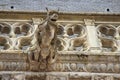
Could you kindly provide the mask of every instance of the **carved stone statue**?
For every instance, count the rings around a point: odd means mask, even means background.
[[[46,7],[47,11],[47,18],[40,24],[39,25],[37,30],[37,34],[36,34],[38,41],[37,39],[38,43],[37,41],[38,44],[37,49],[36,49],[30,53],[29,58],[29,60],[35,62],[32,60],[36,60],[34,61],[38,63],[35,64],[40,64],[39,69],[46,69],[47,65],[49,65],[49,64],[54,62],[56,57],[57,51],[56,47],[57,33],[56,34],[57,30],[57,26],[56,22],[58,18],[58,11],[49,11]]]
[[[57,26],[56,22],[58,18],[58,12],[56,11],[49,11],[47,8],[47,17],[45,21],[41,24],[39,26],[39,34],[40,32],[39,37],[39,44],[41,51],[40,50],[40,55],[42,59],[49,59],[49,61],[50,61],[55,58],[56,48],[56,41],[57,37],[56,34],[57,30]]]

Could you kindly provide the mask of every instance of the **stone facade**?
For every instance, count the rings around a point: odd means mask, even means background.
[[[120,32],[119,28],[120,24],[120,15],[114,14],[93,14],[63,13],[59,13],[59,9],[58,11],[52,11],[47,9],[47,14],[42,12],[13,12],[1,11],[0,16],[0,80],[120,80],[120,45],[119,47],[120,41]]]

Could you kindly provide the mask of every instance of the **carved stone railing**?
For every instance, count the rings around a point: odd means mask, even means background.
[[[79,17],[80,16],[85,16],[83,15],[79,15],[76,20],[76,15],[71,15],[73,16],[66,17],[71,14],[66,14],[64,17],[60,15],[59,17],[63,17],[56,22],[57,24],[57,29],[56,33],[57,38],[55,38],[56,40],[56,44],[55,46],[57,51],[56,53],[57,57],[54,62],[50,64],[48,62],[46,68],[46,62],[44,66],[44,64],[36,60],[38,56],[36,56],[36,51],[34,56],[36,59],[31,60],[31,63],[29,60],[29,55],[32,51],[37,50],[38,46],[38,40],[39,36],[35,33],[39,33],[39,25],[43,23],[44,19],[44,16],[42,16],[35,18],[34,17],[26,20],[26,19],[21,20],[21,18],[11,19],[5,19],[1,18],[0,21],[0,74],[2,79],[7,78],[4,80],[7,80],[11,78],[15,78],[22,77],[21,80],[35,80],[33,79],[40,80],[38,79],[45,80],[97,80],[119,80],[120,78],[120,46],[119,47],[120,41],[120,31],[119,29],[120,21],[118,18],[119,16],[115,17],[115,21],[111,20],[114,18],[106,17],[105,20],[101,19],[102,17],[104,18],[103,14],[99,20],[96,15],[93,19],[89,14],[88,18],[86,17]],[[69,17],[73,18],[69,20]],[[20,14],[17,16],[21,16]],[[40,65],[43,64],[42,66]]]
[[[90,23],[88,24],[85,22],[85,24],[83,23],[74,23],[74,20],[73,23],[69,23],[69,21],[67,22],[58,22],[58,26],[57,37],[58,37],[57,42],[57,46],[58,46],[57,50],[60,51],[83,51],[81,52],[91,51],[96,52],[97,49],[99,54],[101,53],[99,52],[119,52],[119,42],[120,44],[119,37],[119,27],[118,23],[116,27],[116,24],[115,26],[111,24],[98,24],[96,25],[94,21],[94,24],[97,26],[88,26],[91,24]],[[34,35],[39,23],[43,22],[39,19],[37,25],[35,21],[31,22],[5,22],[5,21],[0,23],[0,52],[7,53],[7,52],[10,53],[10,52],[13,53],[15,52],[20,53],[26,53],[24,52],[33,45],[35,45],[36,38],[34,38]]]

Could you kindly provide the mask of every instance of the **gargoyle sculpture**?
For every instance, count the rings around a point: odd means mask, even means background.
[[[47,17],[45,21],[41,24],[38,26],[39,30],[39,34],[40,32],[39,37],[39,45],[41,50],[40,53],[41,58],[46,59],[50,58],[49,59],[49,61],[50,61],[55,58],[56,51],[56,47],[57,33],[57,26],[56,22],[58,18],[58,11],[49,11],[46,7],[47,11]]]
[[[57,51],[56,45],[57,37],[57,26],[56,22],[58,18],[58,11],[49,11],[46,7],[47,11],[47,16],[45,20],[40,24],[39,23],[38,28],[35,35],[36,35],[37,41],[37,45],[33,51],[32,49],[29,55],[29,60],[30,62],[34,62],[36,63],[37,61],[37,64],[40,64],[40,68],[45,69],[46,65],[50,65],[49,64],[54,62],[56,57]]]

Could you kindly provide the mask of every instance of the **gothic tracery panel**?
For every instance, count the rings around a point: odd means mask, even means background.
[[[25,22],[27,23],[14,22],[16,23],[5,22],[1,22],[0,25],[0,49],[3,50],[27,50],[28,46],[30,47],[31,43],[32,39],[31,41],[32,38],[31,38],[33,34],[34,30],[33,27],[34,26],[30,23]]]
[[[62,26],[64,25],[61,26],[61,24],[58,29],[58,43],[61,43],[58,45],[62,47],[59,47],[58,51],[59,50],[62,51],[62,50],[65,51],[63,50],[70,51],[74,51],[72,50],[79,51],[85,51],[86,46],[85,41],[86,43],[86,31],[85,26],[84,26],[81,24],[65,24],[67,25]],[[61,50],[59,49],[61,48]]]
[[[102,51],[107,52],[112,52],[110,51],[115,52],[117,49],[117,43],[115,37],[117,33],[116,27],[112,25],[101,25],[103,24],[97,26],[97,28],[98,37],[99,37],[102,48]]]

